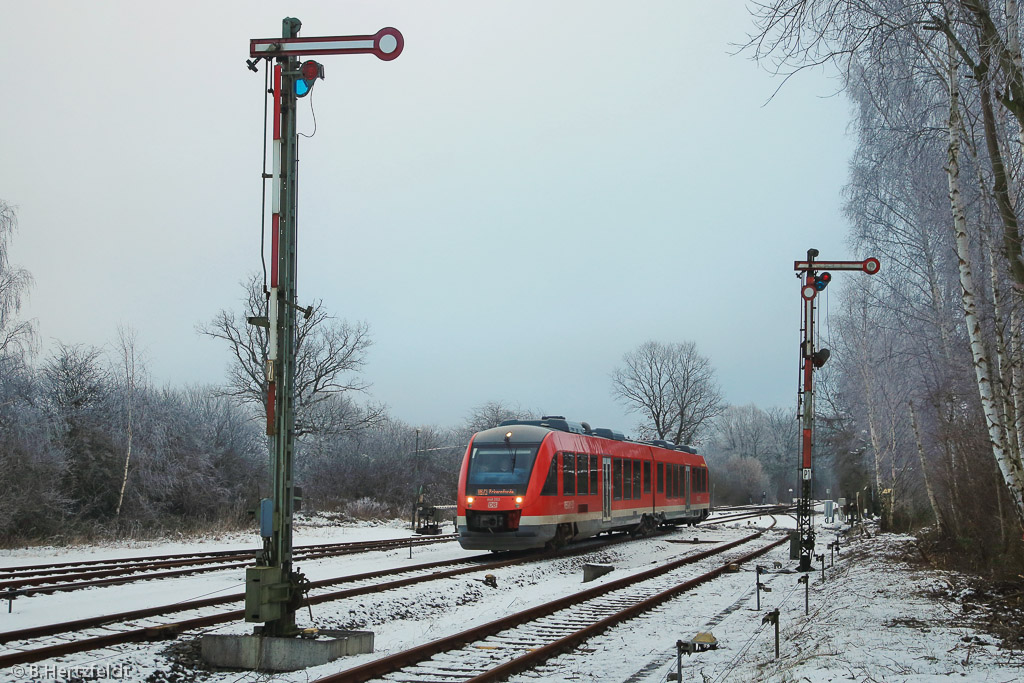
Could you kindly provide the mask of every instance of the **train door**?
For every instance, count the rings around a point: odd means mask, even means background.
[[[685,466],[684,471],[683,493],[685,498],[685,508],[687,512],[689,512],[691,503],[690,499],[691,489],[691,466]]]
[[[602,520],[608,523],[612,518],[611,510],[612,496],[612,461],[610,457],[603,457],[602,462]]]

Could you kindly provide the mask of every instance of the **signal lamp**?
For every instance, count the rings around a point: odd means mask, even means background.
[[[303,97],[310,92],[316,80],[324,78],[324,70],[323,65],[313,60],[307,60],[300,65],[300,78],[295,80],[295,89],[297,97]]]
[[[812,355],[811,360],[814,367],[821,368],[827,361],[830,357],[830,350],[827,348],[821,348]]]
[[[826,288],[829,283],[831,279],[831,274],[827,272],[823,272],[814,276],[814,286],[817,291],[822,291]]]

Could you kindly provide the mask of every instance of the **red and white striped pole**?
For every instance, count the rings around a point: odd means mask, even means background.
[[[278,305],[281,202],[281,180],[283,171],[281,167],[282,149],[281,110],[282,84],[282,64],[273,67],[273,99],[272,184],[271,195],[272,199],[270,296],[268,304],[269,336],[268,344],[266,409],[267,413],[267,436],[273,436],[276,432],[276,375],[278,356],[278,322],[279,310]]]

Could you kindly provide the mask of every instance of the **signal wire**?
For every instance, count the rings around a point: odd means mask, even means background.
[[[313,89],[311,88],[308,94],[309,96],[310,110],[314,124],[314,128],[312,133],[308,135],[300,132],[297,134],[303,137],[311,138],[315,135],[317,128],[317,123],[315,115],[315,110],[313,106]]]

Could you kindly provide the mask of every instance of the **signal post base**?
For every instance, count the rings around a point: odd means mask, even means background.
[[[374,635],[373,631],[334,631],[320,630],[315,638],[311,637],[280,638],[255,635],[206,635],[202,638],[201,649],[203,660],[212,666],[256,671],[294,671],[325,664],[342,656],[373,653]]]

